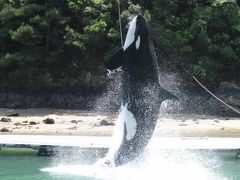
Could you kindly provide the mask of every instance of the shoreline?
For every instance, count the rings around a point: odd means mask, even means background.
[[[4,122],[0,121],[0,131],[4,128],[9,132],[0,132],[0,136],[4,134],[11,135],[52,135],[87,136],[112,136],[114,130],[114,126],[118,115],[102,114],[94,112],[77,110],[69,110],[41,108],[27,109],[10,109],[0,108],[0,119],[5,118],[5,120],[10,122]],[[230,118],[211,116],[204,116],[194,115],[182,116],[169,117],[159,117],[154,136],[161,137],[240,137],[240,118],[228,117]],[[55,122],[52,124],[47,124],[43,121],[47,119],[51,119]],[[13,117],[7,117],[10,115],[16,115]]]

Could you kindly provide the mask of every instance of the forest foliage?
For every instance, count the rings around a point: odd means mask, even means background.
[[[110,55],[117,49],[121,47],[120,38],[118,10],[118,1],[114,0],[0,0],[0,80],[1,84],[26,84],[34,86],[80,84],[89,84],[91,80],[94,76],[104,77],[107,74],[104,65]],[[123,33],[125,36],[129,19],[135,14],[141,12],[147,18],[151,31],[151,37],[155,43],[157,54],[167,54],[167,64],[176,67],[179,65],[183,66],[189,70],[195,75],[201,78],[209,81],[236,80],[240,78],[240,3],[235,0],[208,0],[204,1],[194,0],[188,1],[166,0],[142,0],[138,1],[134,0],[121,0],[121,16],[123,27]]]

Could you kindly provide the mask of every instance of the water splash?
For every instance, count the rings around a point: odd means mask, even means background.
[[[59,175],[78,176],[95,179],[114,180],[129,180],[136,179],[140,180],[151,179],[157,179],[174,180],[178,179],[191,180],[224,180],[227,179],[214,173],[221,165],[221,161],[217,157],[215,153],[202,153],[190,151],[180,150],[162,150],[150,149],[140,161],[136,162],[132,162],[124,166],[116,167],[111,168],[106,166],[101,166],[97,164],[81,164],[81,162],[76,162],[79,164],[62,164],[41,170],[49,173],[53,175]]]
[[[53,166],[48,168],[40,169],[53,175],[62,175],[84,177],[87,179],[121,180],[129,180],[136,179],[140,180],[151,179],[155,179],[174,180],[178,179],[191,180],[225,180],[226,178],[216,174],[215,171],[219,166],[221,161],[214,157],[214,154],[203,154],[180,150],[175,151],[171,150],[168,151],[151,149],[147,152],[145,154],[139,162],[132,162],[123,166],[117,167],[102,166],[101,163],[93,163],[93,155],[80,154],[83,152],[76,150],[70,151],[65,151],[67,152],[65,156],[60,154],[57,159],[53,159]],[[109,79],[113,76],[112,81],[108,86],[104,94],[96,100],[96,106],[95,110],[99,112],[111,111],[109,105],[111,102],[116,103],[116,101],[121,102],[119,96],[120,92],[121,80],[120,75],[116,79],[114,74],[109,74]],[[167,109],[174,106],[168,103],[162,106],[163,111],[160,113],[164,114],[164,106]],[[101,157],[96,156],[95,162]],[[178,89],[178,84],[175,84],[176,89]],[[168,113],[165,109],[165,115]],[[82,157],[82,160],[77,158]],[[89,158],[91,163],[88,162]]]
[[[108,82],[106,87],[103,93],[95,99],[93,110],[93,111],[102,114],[100,113],[116,112],[119,110],[121,103],[121,92],[121,87],[122,83],[121,82],[121,78],[122,72],[120,68],[113,71],[108,71],[108,75],[107,73],[108,78]]]

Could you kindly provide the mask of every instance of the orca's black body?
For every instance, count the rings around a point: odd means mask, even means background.
[[[153,44],[150,41],[148,35],[148,27],[145,18],[139,14],[134,19],[130,26],[124,47],[111,58],[107,65],[108,70],[112,70],[122,66],[123,74],[123,95],[122,112],[125,111],[128,115],[123,120],[121,117],[122,128],[121,141],[116,149],[112,152],[113,154],[110,159],[108,158],[105,163],[109,163],[114,166],[119,166],[137,158],[143,151],[153,134],[159,113],[161,103],[167,99],[176,99],[176,97],[165,90],[160,86],[159,81],[158,66],[155,52]]]

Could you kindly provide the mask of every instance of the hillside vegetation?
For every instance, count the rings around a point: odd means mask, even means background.
[[[0,0],[0,82],[2,86],[29,86],[33,87],[50,86],[104,86],[106,79],[105,63],[115,50],[121,47],[118,16],[117,0]],[[218,82],[224,80],[239,80],[240,74],[240,3],[235,0],[209,0],[205,1],[193,0],[189,1],[167,0],[127,0],[121,0],[121,15],[123,26],[123,34],[126,35],[126,27],[131,16],[140,12],[147,18],[151,31],[151,37],[155,43],[157,53],[160,61],[165,67],[169,66],[172,71],[176,70],[179,65],[183,66],[203,80],[211,82]]]

